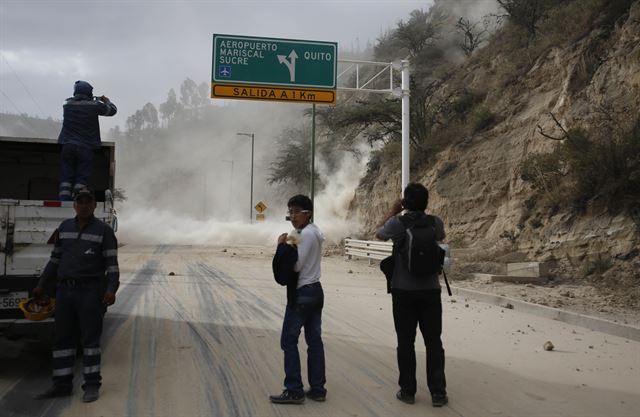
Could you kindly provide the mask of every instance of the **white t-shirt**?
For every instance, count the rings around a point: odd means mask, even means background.
[[[297,246],[298,256],[298,260],[295,265],[294,270],[299,273],[297,288],[319,281],[321,276],[321,267],[320,267],[322,252],[322,243],[325,237],[315,224],[311,223],[301,230]]]

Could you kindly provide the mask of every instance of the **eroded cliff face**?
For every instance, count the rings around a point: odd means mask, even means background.
[[[579,214],[562,211],[553,214],[533,209],[526,202],[534,195],[529,185],[520,179],[520,168],[524,158],[533,153],[549,151],[558,143],[540,136],[537,125],[550,132],[558,129],[548,113],[553,113],[563,125],[588,124],[591,110],[604,102],[614,103],[621,108],[627,106],[637,112],[640,106],[640,2],[635,2],[627,15],[617,21],[613,29],[585,29],[584,36],[566,47],[552,49],[539,59],[518,84],[491,89],[485,99],[501,118],[491,129],[471,136],[439,153],[432,166],[412,170],[411,180],[427,184],[431,194],[428,210],[441,216],[447,228],[448,240],[458,246],[475,248],[487,254],[517,253],[519,258],[539,261],[552,260],[578,267],[579,263],[595,256],[611,256],[616,259],[638,263],[640,220],[631,214],[611,214],[594,206]],[[382,167],[371,192],[361,188],[356,193],[354,205],[368,233],[372,231],[400,191],[399,163],[393,167]],[[492,67],[478,64],[468,64],[458,69],[465,72],[464,79],[470,88],[499,84],[492,78]],[[509,61],[509,56],[496,55],[491,62],[495,67]]]

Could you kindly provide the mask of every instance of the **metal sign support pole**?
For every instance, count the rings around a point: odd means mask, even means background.
[[[338,91],[348,91],[372,93],[391,94],[397,97],[401,97],[401,186],[401,195],[410,180],[410,63],[408,59],[391,62],[375,62],[352,60],[339,60],[339,63],[347,67],[338,74],[338,79],[348,79],[346,86],[338,87]],[[367,79],[363,79],[360,70],[360,66],[375,69]],[[398,78],[394,76],[394,71],[401,71],[401,86],[394,89],[394,81]],[[380,82],[388,72],[389,88],[380,88]]]
[[[251,173],[250,206],[250,224],[252,224],[253,214],[253,197],[254,169],[254,133],[251,133]]]
[[[316,106],[315,102],[312,106],[312,125],[311,148],[311,162],[310,167],[311,171],[310,178],[310,198],[312,202],[312,210],[314,205],[315,181],[315,126]]]
[[[402,94],[402,173],[401,177],[402,185],[401,194],[410,181],[410,138],[409,134],[410,122],[410,110],[409,105],[410,91],[409,60],[402,60],[402,82],[401,84]]]

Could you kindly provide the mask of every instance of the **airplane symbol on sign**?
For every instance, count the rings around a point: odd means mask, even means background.
[[[224,77],[230,77],[231,75],[231,67],[229,66],[220,66],[219,69],[219,76]]]

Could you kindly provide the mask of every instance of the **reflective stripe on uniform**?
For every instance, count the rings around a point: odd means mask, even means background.
[[[67,100],[64,105],[86,105],[95,106],[101,104],[96,101],[90,100],[92,101],[86,100]]]
[[[91,242],[102,243],[103,240],[103,236],[99,235],[91,234],[82,234],[80,237],[81,240],[89,241]]]
[[[55,358],[59,358],[63,357],[74,356],[76,351],[75,349],[65,349],[61,350],[54,350],[52,353],[52,357]]]
[[[98,348],[84,348],[83,350],[83,354],[87,356],[90,356],[97,355],[101,354],[101,350],[98,346]]]
[[[59,376],[73,375],[73,368],[71,367],[68,368],[54,369],[52,373],[52,374],[54,377]]]
[[[117,256],[117,249],[111,249],[103,251],[103,256],[106,257],[110,257]]]
[[[119,267],[117,266],[110,266],[106,268],[106,272],[109,273],[119,272]]]
[[[100,365],[96,365],[92,366],[85,366],[83,369],[83,373],[86,374],[96,373],[100,372]]]
[[[78,235],[78,233],[76,232],[60,232],[59,235],[59,239],[77,239]]]
[[[59,196],[71,196],[71,191],[67,190],[60,190],[59,192]]]
[[[60,187],[64,187],[63,188],[67,187],[71,188],[73,184],[69,182],[61,182],[60,185]]]

